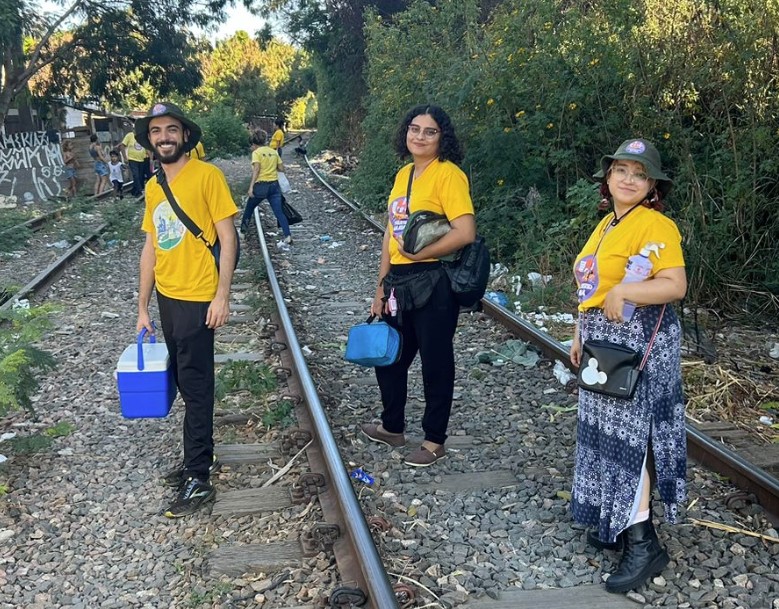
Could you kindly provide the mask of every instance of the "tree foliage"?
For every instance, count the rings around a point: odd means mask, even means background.
[[[29,81],[38,74],[36,93],[103,97],[116,104],[148,82],[160,96],[175,91],[190,90],[199,83],[195,40],[185,27],[192,24],[204,25],[224,17],[223,7],[230,0],[216,0],[206,3],[195,0],[83,0],[55,0],[61,11],[41,11],[35,3],[27,0],[5,0],[0,11],[0,41],[2,45],[3,77],[0,87],[0,120],[4,117],[12,101],[25,90]]]
[[[364,15],[367,10],[372,8],[384,15],[390,15],[402,10],[408,3],[404,0],[259,0],[267,14],[276,14],[282,18],[286,31],[309,52],[316,76],[318,108],[316,147],[348,148],[360,143],[360,125],[364,116],[363,103],[367,89],[363,76],[365,65]]]
[[[201,54],[203,83],[195,92],[195,98],[201,100],[204,109],[216,106],[230,107],[246,122],[251,122],[251,117],[284,113],[297,97],[305,96],[311,85],[311,79],[306,79],[307,60],[305,55],[293,47],[275,39],[259,41],[250,37],[246,32],[240,31],[231,37],[218,43],[214,49]]]

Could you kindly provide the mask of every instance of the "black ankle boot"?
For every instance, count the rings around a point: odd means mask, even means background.
[[[622,534],[624,545],[623,554],[617,569],[606,581],[607,592],[624,593],[645,583],[648,578],[661,573],[670,560],[665,550],[661,547],[651,519],[631,525]]]
[[[599,550],[604,550],[621,551],[623,547],[623,540],[622,542],[623,533],[620,533],[617,537],[615,543],[605,542],[600,539],[596,530],[589,530],[587,533],[587,543]]]

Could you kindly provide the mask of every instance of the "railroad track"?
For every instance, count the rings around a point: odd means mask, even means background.
[[[91,223],[87,221],[84,227],[85,236],[80,236],[73,245],[65,248],[59,256],[51,257],[34,277],[26,280],[21,277],[22,272],[29,272],[29,263],[26,259],[20,261],[19,268],[11,272],[11,276],[6,278],[14,282],[21,281],[26,282],[13,293],[5,293],[0,296],[0,312],[9,310],[19,302],[34,293],[42,290],[53,282],[60,273],[92,242],[101,236],[109,225],[108,223]],[[62,219],[69,211],[69,207],[60,207],[38,217],[30,219],[17,225],[6,228],[0,234],[5,233],[35,232],[41,230],[48,225]],[[106,198],[114,193],[110,190],[87,198],[95,201]],[[125,185],[126,190],[131,188],[131,183]]]

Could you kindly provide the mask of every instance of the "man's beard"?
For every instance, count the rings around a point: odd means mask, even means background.
[[[160,142],[155,145],[155,153],[161,164],[171,164],[177,162],[184,154],[183,143],[173,142],[167,141],[169,142]],[[171,145],[171,144],[175,146],[173,152],[167,155],[163,155],[159,150],[159,146],[164,145]]]

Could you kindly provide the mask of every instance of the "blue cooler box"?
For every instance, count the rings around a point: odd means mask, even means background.
[[[166,345],[162,343],[156,343],[156,338],[151,336],[151,343],[144,343],[143,338],[147,331],[143,329],[138,337],[137,344],[126,347],[119,360],[116,371],[122,415],[128,418],[147,418],[167,416],[176,395],[176,387]]]

